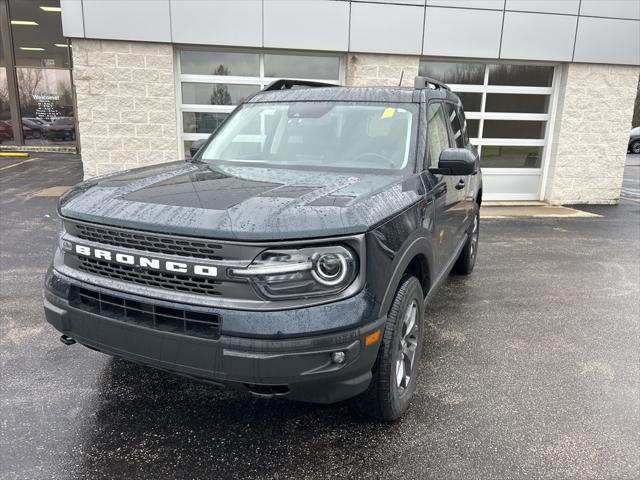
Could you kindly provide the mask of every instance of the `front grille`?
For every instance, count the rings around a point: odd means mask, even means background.
[[[122,322],[173,333],[216,340],[220,337],[221,317],[216,314],[185,309],[164,307],[144,302],[126,299],[79,287],[72,287],[70,294],[70,304],[75,307],[91,313],[99,314]]]
[[[216,288],[221,282],[212,279],[188,276],[179,274],[148,270],[138,270],[130,266],[111,263],[101,260],[84,257],[79,257],[78,268],[84,272],[107,277],[117,280],[135,283],[146,286],[199,294],[214,295],[220,295]]]
[[[140,231],[136,232],[112,229],[78,223],[74,223],[75,235],[82,239],[98,243],[151,252],[190,257],[217,260],[221,260],[219,253],[222,245],[201,240],[176,237],[177,238],[162,236]]]

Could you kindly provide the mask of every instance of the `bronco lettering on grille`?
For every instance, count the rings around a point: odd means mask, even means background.
[[[153,258],[143,256],[114,252],[107,250],[90,247],[85,245],[75,244],[74,250],[76,254],[110,262],[142,268],[178,273],[185,273],[200,276],[213,277],[217,277],[217,267],[209,265],[204,265]]]

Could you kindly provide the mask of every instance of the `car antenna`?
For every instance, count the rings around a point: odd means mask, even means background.
[[[401,72],[400,80],[398,86],[401,87],[402,81],[403,80],[404,68]]]

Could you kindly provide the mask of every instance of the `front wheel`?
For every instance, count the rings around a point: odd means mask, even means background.
[[[395,296],[387,318],[377,360],[373,368],[371,383],[366,391],[355,399],[355,404],[359,411],[367,416],[387,421],[397,420],[404,414],[415,391],[422,347],[422,335],[424,319],[424,302],[422,286],[416,277],[407,275],[403,278]]]
[[[630,147],[630,151],[635,154],[640,154],[640,140],[633,142]]]
[[[470,274],[473,270],[475,265],[477,254],[479,236],[480,222],[480,206],[475,202],[474,209],[474,216],[472,225],[466,242],[453,269],[454,273],[465,275]]]

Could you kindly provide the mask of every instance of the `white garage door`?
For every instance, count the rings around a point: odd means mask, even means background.
[[[553,65],[507,64],[503,63],[493,64],[462,62],[444,62],[439,60],[423,59],[420,64],[420,74],[446,82],[461,99],[467,116],[469,136],[480,151],[484,183],[484,198],[488,200],[540,200],[542,194],[541,189],[544,167],[547,162],[550,125],[553,114],[554,80],[556,69]]]
[[[189,158],[189,147],[193,141],[208,137],[236,107],[246,98],[252,95],[277,78],[283,78],[313,80],[339,84],[344,76],[343,57],[338,55],[316,54],[307,53],[301,54],[264,51],[262,52],[235,50],[231,51],[206,49],[195,47],[186,47],[176,51],[179,83],[178,102],[179,117],[178,121],[184,148],[184,156]]]

